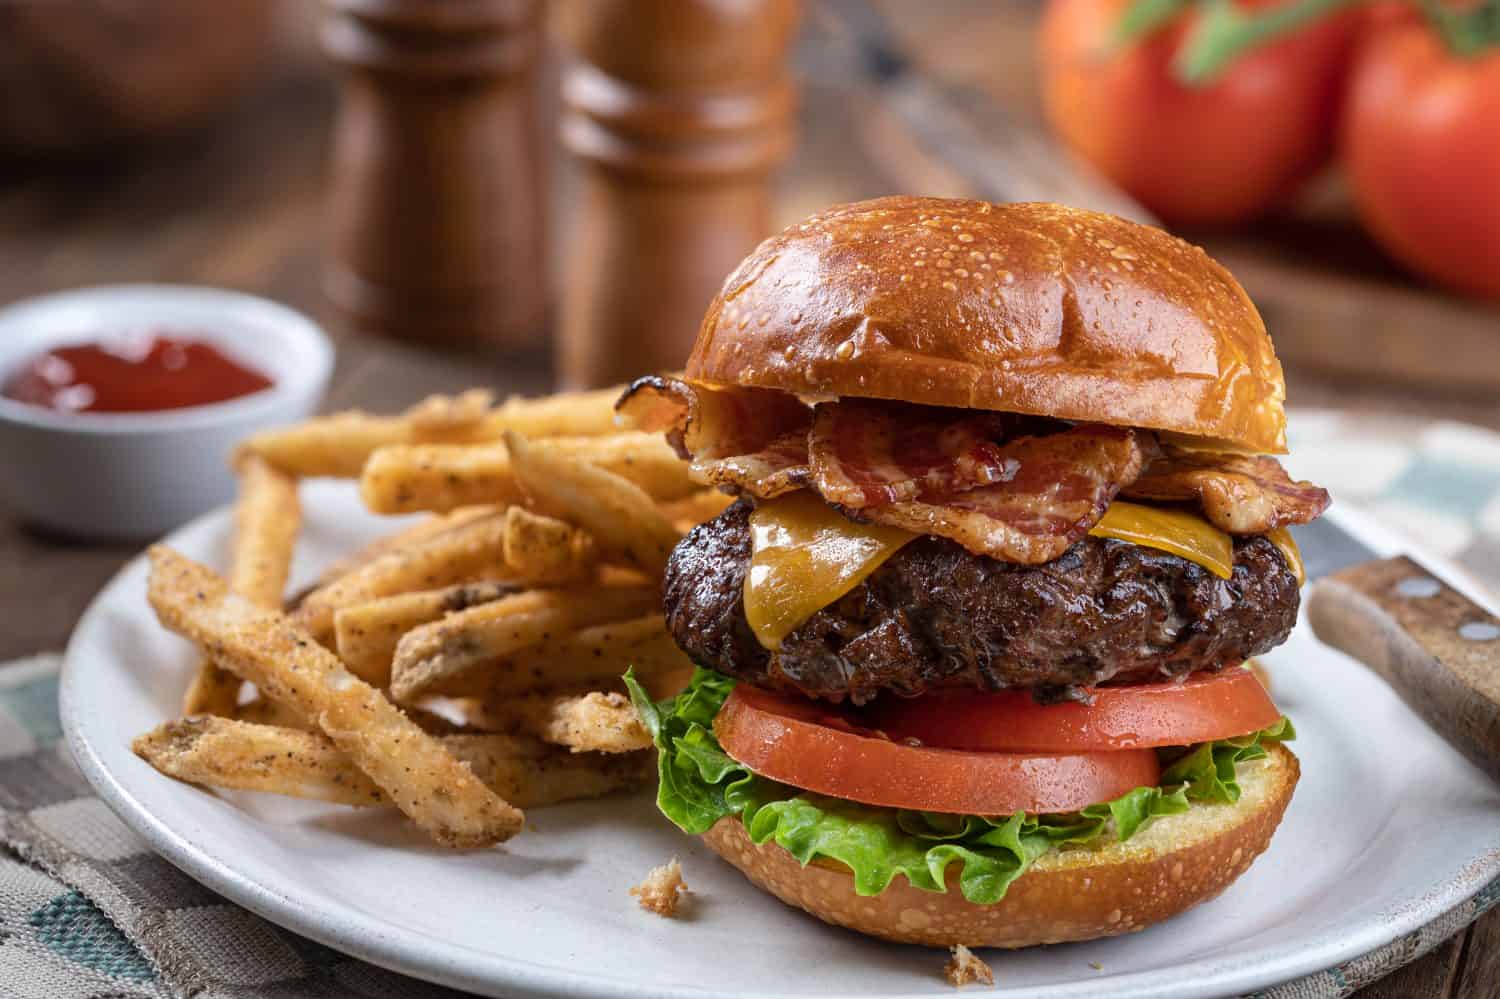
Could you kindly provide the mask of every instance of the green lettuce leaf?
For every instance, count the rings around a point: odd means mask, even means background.
[[[701,834],[725,817],[740,816],[751,839],[758,845],[773,840],[804,865],[819,857],[840,862],[851,870],[858,895],[879,895],[898,874],[923,891],[945,892],[948,865],[959,863],[958,887],[967,901],[989,905],[1003,898],[1011,884],[1039,858],[1057,847],[1129,839],[1158,817],[1187,811],[1191,802],[1234,802],[1239,798],[1236,765],[1266,755],[1265,743],[1290,740],[1295,734],[1287,718],[1256,734],[1192,747],[1163,770],[1161,787],[1139,787],[1112,801],[1093,805],[1075,813],[1052,815],[973,816],[873,807],[805,792],[756,775],[727,755],[713,734],[712,721],[736,684],[732,679],[700,667],[683,693],[654,703],[629,673],[624,677],[635,707],[658,749],[658,809],[686,833]]]

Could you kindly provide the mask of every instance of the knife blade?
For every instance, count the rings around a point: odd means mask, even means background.
[[[1352,656],[1382,677],[1429,726],[1495,781],[1500,782],[1500,619],[1410,557],[1379,558],[1369,546],[1328,517],[1293,530],[1302,552],[1308,578],[1313,581],[1306,598],[1309,622],[1317,639]]]
[[[919,69],[903,48],[878,6],[868,0],[825,0],[817,6],[818,21],[852,51],[855,72],[872,85],[917,140],[973,186],[980,196],[991,201],[1050,201],[1110,213],[1151,225],[1160,224],[1145,208],[1057,146],[1049,137],[1018,122],[988,95],[973,87],[937,79]]]

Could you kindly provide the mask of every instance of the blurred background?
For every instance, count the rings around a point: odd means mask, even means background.
[[[388,2],[98,0],[45,4],[0,0],[0,301],[84,285],[131,280],[212,284],[261,294],[318,316],[336,337],[340,359],[327,405],[401,406],[433,390],[484,380],[521,392],[551,387],[560,349],[564,380],[604,382],[645,358],[681,356],[684,316],[697,316],[724,272],[758,237],[831,203],[890,193],[1034,197],[1076,195],[1074,161],[1225,262],[1258,301],[1287,366],[1293,404],[1445,415],[1500,427],[1500,312],[1484,298],[1500,293],[1500,89],[1493,55],[1457,52],[1423,16],[1326,1],[1277,7],[1312,19],[1283,38],[1234,58],[1238,45],[1264,36],[1266,3],[938,0],[920,3],[639,3],[584,3]],[[474,309],[480,329],[467,328],[443,283],[500,303]],[[713,167],[692,163],[739,155],[750,181]],[[793,80],[801,93],[791,104],[779,88]],[[649,94],[640,115],[620,104]],[[791,131],[766,137],[783,113]]]

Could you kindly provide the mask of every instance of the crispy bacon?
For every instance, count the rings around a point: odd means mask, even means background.
[[[1206,518],[1222,530],[1235,534],[1260,534],[1288,524],[1306,524],[1320,515],[1331,502],[1327,491],[1309,482],[1291,480],[1279,462],[1271,457],[1194,450],[1163,444],[1160,455],[1152,460],[1138,479],[1123,489],[1126,496],[1144,499],[1199,502]]]
[[[956,541],[970,551],[1013,563],[1040,564],[1058,557],[1097,522],[1120,489],[1139,474],[1143,461],[1142,437],[1131,429],[1089,424],[1051,435],[1022,437],[1000,445],[1008,477],[978,488],[924,491],[917,500],[867,507],[854,512],[865,518],[920,533],[939,535]]]
[[[645,431],[664,431],[678,453],[691,462],[690,475],[702,484],[734,487],[761,498],[769,498],[803,487],[809,478],[807,439],[812,417],[811,410],[793,395],[771,390],[748,388],[718,389],[664,376],[649,376],[634,381],[616,405],[617,412]]]
[[[925,493],[955,493],[1005,480],[1016,475],[1015,459],[1007,457],[1001,444],[1011,419],[1005,414],[946,409],[869,400],[847,399],[817,406],[808,447],[813,485],[828,502],[852,509],[916,500]]]

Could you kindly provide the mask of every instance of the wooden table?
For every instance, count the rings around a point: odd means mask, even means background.
[[[354,337],[332,321],[318,291],[318,266],[327,132],[332,112],[330,78],[314,48],[306,13],[287,18],[283,50],[253,94],[211,130],[143,153],[119,153],[73,166],[0,165],[0,303],[66,287],[120,281],[177,281],[220,285],[270,296],[328,320],[340,353],[327,407],[399,408],[430,392],[487,382],[503,392],[541,392],[550,385],[550,352],[546,346],[507,356],[467,357],[429,353],[409,346]],[[804,98],[802,145],[783,178],[777,214],[787,223],[829,203],[893,192],[959,193],[952,173],[917,149],[875,102],[825,81],[811,83]],[[137,548],[66,540],[33,533],[0,511],[0,602],[7,624],[0,632],[0,660],[62,646],[87,601]],[[982,84],[1028,119],[1036,114],[1028,60],[1033,8],[965,1],[891,6],[907,41],[933,71]],[[1459,419],[1500,427],[1500,392],[1396,387],[1289,364],[1290,395],[1297,404]],[[1500,911],[1360,996],[1500,999],[1500,915]],[[1340,242],[1339,276],[1328,277],[1330,296],[1354,281],[1389,300],[1439,316],[1473,315],[1473,306],[1417,288],[1385,267],[1345,223],[1279,223],[1332,226]],[[1268,280],[1287,268],[1268,247],[1276,225],[1244,235],[1211,240],[1214,251]],[[555,213],[562,220],[570,206],[568,165],[558,156]],[[1296,326],[1296,309],[1280,318]]]

